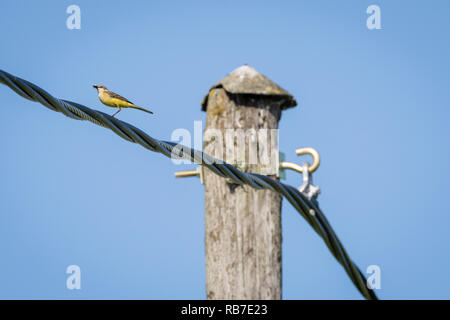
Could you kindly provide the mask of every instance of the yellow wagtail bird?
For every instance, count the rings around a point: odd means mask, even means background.
[[[99,100],[106,106],[118,108],[118,111],[111,116],[113,117],[122,110],[120,108],[132,108],[140,110],[148,113],[153,114],[153,112],[141,107],[135,105],[131,102],[125,98],[113,92],[108,90],[105,86],[99,85],[93,85],[93,87],[97,89],[98,93]]]

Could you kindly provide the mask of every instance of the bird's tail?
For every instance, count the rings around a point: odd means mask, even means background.
[[[148,113],[153,114],[153,112],[144,108],[134,105],[132,105],[131,108],[134,108]]]

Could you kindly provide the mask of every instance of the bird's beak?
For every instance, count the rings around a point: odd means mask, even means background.
[[[98,89],[98,86],[97,85],[93,85],[93,89],[94,88]]]

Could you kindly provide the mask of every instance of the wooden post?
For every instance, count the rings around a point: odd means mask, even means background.
[[[265,190],[257,191],[248,186],[237,186],[205,169],[204,174],[205,196],[206,287],[208,299],[281,299],[281,196],[273,192]],[[205,152],[236,166],[247,172],[260,173],[276,178],[278,170],[278,141],[277,130],[282,110],[296,106],[296,101],[289,93],[249,66],[242,66],[237,69],[213,86],[202,102],[202,110],[207,112],[207,117],[203,143]],[[270,161],[261,161],[268,155]]]

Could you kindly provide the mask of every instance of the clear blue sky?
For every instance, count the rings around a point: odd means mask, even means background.
[[[323,161],[314,181],[321,187],[320,205],[349,253],[363,271],[372,263],[381,266],[381,289],[377,292],[380,298],[449,298],[450,206],[448,192],[450,188],[449,35],[449,1],[203,1],[4,1],[0,1],[1,69],[33,82],[56,96],[108,112],[113,111],[99,103],[92,83],[101,83],[155,112],[154,116],[130,109],[118,115],[157,138],[168,140],[174,128],[193,130],[194,120],[206,120],[199,104],[211,85],[246,62],[292,93],[300,106],[283,113],[280,125],[280,147],[289,161],[298,161],[293,150],[310,145],[320,151]],[[123,140],[110,131],[86,122],[75,121],[15,95],[8,87],[0,86],[2,110],[0,121],[0,298],[62,298],[205,299],[203,187],[197,179],[174,180],[175,170],[190,169],[194,165],[176,166],[168,159]],[[283,204],[283,298],[288,299],[361,299],[350,280],[309,225],[285,200]],[[82,273],[82,289],[69,291],[65,286],[67,265],[80,265]],[[66,29],[67,7],[73,3],[81,7],[81,30]],[[366,8],[372,4],[380,5],[382,30],[368,30]],[[302,177],[289,171],[287,183],[298,186]]]

